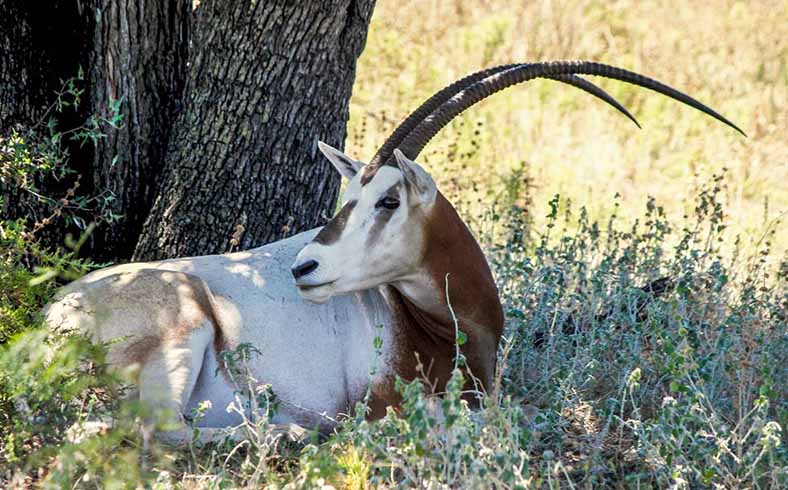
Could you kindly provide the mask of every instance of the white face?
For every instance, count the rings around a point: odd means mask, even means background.
[[[296,285],[302,298],[318,303],[324,302],[334,295],[372,288],[416,274],[422,251],[424,221],[435,201],[437,190],[431,177],[417,164],[409,160],[399,151],[395,152],[398,167],[384,166],[374,171],[337,150],[321,142],[318,147],[343,176],[350,181],[341,199],[342,206],[339,212],[297,256],[292,268]]]

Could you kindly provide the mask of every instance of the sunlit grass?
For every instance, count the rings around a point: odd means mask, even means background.
[[[726,202],[732,231],[756,243],[788,208],[788,3],[719,1],[683,2],[594,1],[478,2],[422,0],[378,2],[364,53],[358,67],[351,108],[348,151],[359,158],[368,160],[396,123],[432,93],[465,74],[497,64],[554,59],[590,59],[632,69],[665,82],[711,105],[748,132],[748,139],[695,110],[647,90],[612,81],[594,79],[629,108],[644,126],[642,131],[611,108],[573,88],[552,81],[535,81],[503,92],[474,107],[435,137],[420,158],[435,175],[441,188],[452,201],[477,202],[482,209],[503,193],[513,200],[523,199],[523,192],[507,193],[507,181],[516,168],[524,167],[532,193],[528,211],[539,220],[547,213],[547,203],[554,193],[588,207],[592,217],[606,216],[612,209],[615,193],[620,194],[621,214],[629,219],[641,214],[648,195],[656,198],[671,219],[688,213],[688,198],[713,174],[727,173]],[[777,233],[773,246],[779,257],[788,245],[788,233]]]

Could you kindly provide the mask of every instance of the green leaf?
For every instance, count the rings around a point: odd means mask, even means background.
[[[458,329],[457,331],[457,335],[456,342],[458,346],[461,346],[467,343],[468,338],[466,333],[463,331]]]

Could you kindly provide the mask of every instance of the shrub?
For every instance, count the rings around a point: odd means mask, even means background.
[[[718,175],[699,191],[693,213],[680,224],[669,223],[656,201],[648,201],[642,218],[627,226],[614,214],[603,224],[555,197],[544,228],[524,221],[516,205],[485,218],[506,239],[488,249],[508,316],[495,389],[481,410],[473,411],[460,399],[461,379],[456,372],[443,399],[427,398],[419,380],[398,384],[404,399],[401,409],[376,422],[365,421],[360,410],[326,440],[313,439],[303,447],[269,435],[268,418],[276,406],[274,394],[238,379],[241,398],[262,408],[261,416],[248,420],[247,430],[259,436],[254,444],[218,444],[181,451],[155,447],[148,457],[146,471],[122,471],[142,458],[135,421],[146,414],[142,407],[115,402],[122,387],[102,366],[103,349],[73,337],[52,353],[46,333],[35,329],[37,309],[53,289],[27,268],[7,264],[1,276],[14,293],[4,297],[3,312],[12,312],[15,323],[5,330],[14,336],[0,351],[0,371],[5,477],[36,479],[43,485],[132,486],[146,483],[166,488],[194,480],[209,488],[264,483],[275,486],[364,488],[369,485],[406,487],[533,488],[587,484],[595,487],[778,488],[788,483],[788,456],[782,434],[788,418],[786,310],[787,260],[772,264],[768,229],[756,250],[746,254],[736,239],[728,249],[724,211],[718,195],[725,180]],[[71,445],[62,435],[72,424],[111,416],[114,429]],[[65,253],[49,258],[49,266],[82,271],[88,266]],[[235,366],[254,352],[245,350],[222,357]],[[28,412],[20,413],[13,402],[25,398]]]

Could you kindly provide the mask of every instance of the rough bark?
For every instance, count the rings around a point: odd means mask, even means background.
[[[42,113],[44,86],[47,80],[40,74],[43,64],[39,65],[30,62],[33,55],[34,41],[31,13],[20,0],[0,0],[0,47],[0,88],[0,128],[4,133],[16,124],[29,125],[38,119]]]
[[[153,203],[162,168],[171,127],[183,89],[188,49],[188,33],[192,9],[191,0],[150,0],[127,2],[112,0],[95,0],[93,11],[95,24],[90,76],[92,91],[92,108],[95,113],[104,113],[115,101],[120,100],[120,113],[124,117],[120,129],[106,128],[106,138],[99,141],[95,149],[93,178],[96,188],[114,195],[110,209],[124,218],[94,231],[93,257],[99,260],[130,259],[146,216]]]
[[[56,92],[62,88],[63,81],[75,77],[85,60],[85,51],[79,48],[87,44],[90,31],[89,20],[76,3],[70,0],[50,0],[45,8],[37,3],[24,0],[0,0],[0,134],[8,136],[14,128],[23,132],[33,127],[39,135],[47,135],[47,119],[53,114],[47,110],[57,98]],[[0,210],[0,219],[23,218],[34,221],[48,214],[48,206],[37,197],[19,187],[10,179],[0,183],[0,194],[3,204]],[[71,164],[77,172],[90,171],[90,150],[66,142]],[[59,196],[73,182],[69,179],[59,180],[37,177],[35,184],[42,195]],[[84,119],[87,108],[83,105],[77,111],[72,108],[57,115],[58,123],[54,129],[74,127]],[[62,228],[51,227],[39,239],[52,245],[62,245]],[[89,189],[89,183],[82,189]]]
[[[346,135],[349,102],[357,58],[363,49],[374,0],[336,0],[321,2],[302,2],[231,0],[225,2],[203,1],[193,25],[193,48],[181,111],[171,132],[162,184],[135,251],[135,259],[154,259],[228,251],[235,233],[241,249],[263,244],[321,224],[323,215],[331,213],[339,187],[339,178],[316,150],[317,138],[340,147]],[[245,227],[239,236],[237,225]]]
[[[0,0],[0,98],[0,130],[6,130],[15,124],[28,126],[39,121],[47,107],[53,102],[55,93],[61,86],[61,81],[76,75],[83,55],[79,49],[73,49],[74,45],[85,41],[86,20],[74,2],[66,0],[52,0],[47,8],[39,8],[26,0]]]
[[[245,226],[238,248],[252,247],[318,225],[334,205],[339,181],[330,166],[317,155],[315,141],[319,138],[339,147],[343,141],[356,60],[363,48],[374,0],[333,0],[329,2],[263,2],[248,0],[205,0],[193,15],[191,0],[141,0],[133,3],[114,0],[52,0],[44,4],[22,0],[0,0],[0,131],[7,134],[13,126],[28,128],[40,122],[63,80],[73,77],[82,66],[88,75],[82,108],[60,116],[60,130],[80,126],[90,113],[106,114],[114,100],[121,99],[122,128],[105,128],[106,137],[94,147],[70,145],[69,167],[82,176],[80,191],[85,196],[107,191],[113,193],[112,211],[123,216],[119,222],[96,229],[88,253],[100,261],[129,258],[141,232],[136,257],[153,258],[226,251],[238,224]],[[0,183],[2,219],[44,215],[45,207],[26,191]],[[71,182],[41,182],[37,186],[57,197]],[[51,245],[62,245],[63,228],[50,227]]]

